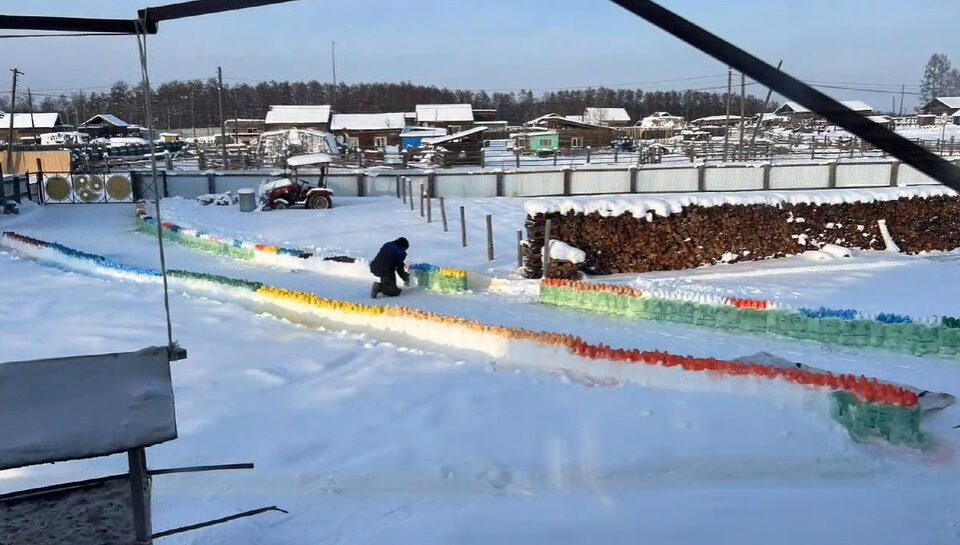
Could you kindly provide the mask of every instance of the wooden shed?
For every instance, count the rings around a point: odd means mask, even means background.
[[[947,115],[952,115],[960,111],[960,97],[936,97],[921,108],[920,113],[925,114],[938,116]]]
[[[605,147],[610,146],[615,137],[615,129],[608,126],[602,126],[575,120],[552,113],[534,119],[525,123],[525,127],[557,132],[559,147],[564,148]]]
[[[327,131],[329,127],[331,109],[329,105],[271,105],[266,115],[265,122],[266,129],[270,131],[293,129],[314,129],[322,131]]]
[[[451,135],[472,127],[474,123],[473,109],[471,104],[417,104],[416,109],[416,120],[418,125],[425,126],[446,128]]]
[[[388,146],[399,146],[401,142],[400,136],[405,127],[405,119],[403,111],[395,113],[339,114],[333,114],[330,126],[330,132],[337,136],[338,141],[342,142],[347,148],[376,149],[382,149]]]
[[[430,146],[435,152],[433,162],[445,167],[461,165],[480,165],[482,161],[483,145],[483,134],[488,128],[481,126],[450,135],[437,138],[425,139],[423,143]]]

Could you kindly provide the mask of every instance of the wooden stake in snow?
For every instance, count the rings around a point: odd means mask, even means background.
[[[517,265],[519,269],[523,266],[522,253],[522,237],[523,235],[522,230],[517,230]]]
[[[428,223],[432,223],[432,201],[430,193],[429,184],[425,191],[425,195],[427,210],[426,215]]]
[[[487,255],[488,261],[494,261],[494,248],[492,232],[492,215],[488,214],[486,217],[487,245]]]
[[[422,182],[420,185],[420,216],[423,217],[425,216],[424,204],[425,190],[424,185]]]
[[[459,209],[460,220],[461,232],[461,237],[462,247],[467,247],[467,238],[465,220],[465,210],[464,206],[460,206]]]
[[[550,261],[549,244],[550,242],[551,220],[547,219],[545,222],[544,235],[544,240],[542,262],[542,272],[543,278],[548,278],[548,269]]]
[[[444,232],[448,232],[448,228],[447,217],[445,211],[445,204],[444,197],[439,197],[440,210],[441,214],[442,223]]]
[[[407,182],[407,193],[409,198],[409,202],[410,210],[414,212],[414,203],[412,185],[412,180],[408,179]]]

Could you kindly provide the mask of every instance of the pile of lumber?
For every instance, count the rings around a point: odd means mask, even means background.
[[[587,252],[586,270],[601,274],[687,269],[724,262],[767,259],[797,254],[831,244],[852,248],[880,250],[886,248],[877,220],[885,220],[893,241],[906,253],[936,250],[950,250],[960,247],[960,196],[935,196],[924,198],[904,198],[889,201],[824,204],[809,203],[772,205],[754,204],[748,205],[690,206],[666,217],[651,214],[646,218],[637,218],[628,213],[617,216],[603,216],[598,213],[540,213],[526,218],[527,238],[525,272],[531,279],[542,275],[541,253],[546,218],[551,220],[551,239],[560,240]]]

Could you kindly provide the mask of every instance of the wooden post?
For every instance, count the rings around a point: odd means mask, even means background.
[[[38,157],[36,158],[37,172],[37,183],[38,203],[42,204],[44,201],[43,174],[42,158]]]
[[[397,175],[396,178],[395,186],[396,192],[396,196],[399,200],[401,191],[400,187],[401,183],[401,179],[399,175]]]
[[[811,159],[815,159],[816,147],[816,136],[813,136],[811,142]]]
[[[542,252],[542,278],[548,278],[548,268],[551,260],[549,252],[549,244],[551,233],[551,220],[546,218],[544,230],[544,240]]]
[[[403,204],[407,203],[407,178],[400,178],[400,182],[399,182],[402,200]]]
[[[619,152],[618,148],[614,148],[614,163],[618,163],[618,152]]]
[[[445,202],[444,197],[439,197],[440,210],[441,214],[442,223],[444,232],[448,232],[448,225],[447,218],[445,210]]]
[[[557,166],[558,157],[559,153],[559,150],[555,150],[554,152],[553,159],[553,166]]]
[[[950,141],[950,143],[948,155],[952,156],[954,154],[955,136],[951,136]]]
[[[423,183],[420,183],[419,187],[420,187],[419,195],[420,213],[420,217],[425,217],[424,201],[425,195],[425,187]]]
[[[515,147],[515,164],[516,168],[520,168],[520,149],[517,147]]]
[[[460,223],[461,233],[461,237],[462,247],[467,247],[467,235],[465,221],[465,210],[464,206],[459,206]]]
[[[592,146],[587,146],[586,149],[587,152],[586,157],[586,162],[588,165],[591,161]]]
[[[522,230],[517,230],[517,265],[519,269],[523,266],[522,251],[522,238],[523,234]]]
[[[412,190],[412,179],[407,178],[407,194],[409,202],[410,210],[414,212],[414,202]]]
[[[487,257],[488,261],[494,261],[494,245],[493,241],[492,220],[492,215],[488,214],[486,216],[487,246]]]
[[[733,72],[732,68],[728,68],[728,80],[726,100],[725,129],[723,147],[722,161],[726,162],[728,157],[728,153],[730,125],[729,121],[730,119],[731,107],[732,85]]]
[[[134,523],[135,544],[147,545],[152,543],[151,534],[152,534],[150,510],[150,505],[146,498],[146,490],[149,485],[149,477],[146,466],[145,452],[142,447],[127,451],[129,471],[128,477],[130,486]]]

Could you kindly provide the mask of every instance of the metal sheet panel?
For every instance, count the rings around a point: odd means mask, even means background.
[[[836,180],[836,187],[840,188],[847,187],[880,187],[889,186],[892,165],[889,163],[878,164],[874,163],[841,163],[837,165]]]
[[[726,191],[763,190],[763,169],[759,167],[747,166],[725,166],[721,167],[707,166],[705,174],[705,191]]]
[[[630,183],[630,170],[611,170],[589,171],[574,170],[571,174],[570,189],[571,194],[593,194],[616,193],[627,193],[631,192]]]
[[[830,165],[772,165],[770,169],[770,189],[774,190],[787,189],[820,189],[829,187]]]
[[[383,176],[365,176],[364,180],[365,196],[397,196],[397,185],[399,176],[391,175]]]
[[[152,347],[133,352],[0,363],[0,455],[0,469],[105,455],[171,440],[177,437],[174,401],[167,349],[163,347]]]
[[[167,194],[171,197],[181,197],[193,199],[200,195],[209,193],[208,179],[206,175],[174,175],[168,174],[166,178],[166,188]],[[143,175],[145,183],[149,184],[152,176],[148,173]]]
[[[559,195],[563,194],[563,171],[549,172],[520,172],[504,173],[504,196],[515,197]]]
[[[481,174],[453,174],[437,175],[435,179],[435,197],[454,198],[475,198],[496,197],[496,188],[497,174]]]
[[[326,185],[334,193],[334,200],[338,196],[358,196],[358,184],[356,175],[328,175],[326,178]]]
[[[652,192],[696,192],[698,188],[698,176],[697,167],[689,167],[667,168],[657,168],[651,169],[639,168],[637,174],[637,193]]]
[[[931,177],[906,164],[902,164],[898,166],[897,179],[897,185],[915,186],[916,185],[940,185],[940,183]]]

